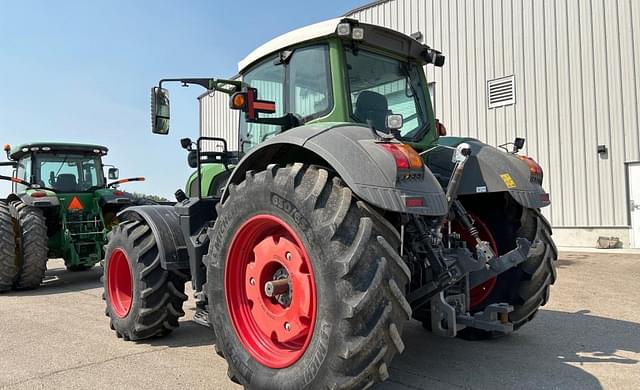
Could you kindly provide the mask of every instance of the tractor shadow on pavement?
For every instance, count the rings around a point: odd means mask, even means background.
[[[472,342],[459,339],[443,339],[428,333],[414,320],[406,329],[403,337],[406,347],[406,351],[392,362],[390,380],[374,388],[379,390],[422,389],[545,389],[549,388],[576,389],[603,389],[602,385],[595,376],[586,371],[589,367],[600,368],[592,365],[605,365],[613,376],[621,369],[635,364],[640,371],[640,324],[590,315],[588,309],[573,313],[549,310],[541,310],[535,320],[511,336],[498,339]]]
[[[102,289],[102,283],[100,279],[102,275],[102,269],[99,265],[87,270],[74,272],[66,270],[63,265],[59,266],[57,261],[50,261],[43,281],[37,289],[12,291],[6,295],[21,296],[31,296],[50,295],[96,289]]]
[[[159,346],[173,348],[208,346],[210,346],[212,356],[216,356],[213,347],[215,343],[215,335],[213,330],[200,325],[191,320],[182,320],[179,327],[166,337],[155,338],[147,340],[142,340],[138,343],[147,344],[153,346]],[[189,309],[185,307],[185,311],[189,311]]]

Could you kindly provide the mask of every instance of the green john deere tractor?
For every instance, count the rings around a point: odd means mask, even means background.
[[[7,144],[4,148],[9,162],[0,162],[0,166],[13,167],[12,176],[0,175],[0,180],[12,181],[12,192],[0,206],[0,292],[12,289],[29,289],[38,287],[43,279],[48,258],[64,258],[67,269],[77,271],[89,269],[103,258],[103,248],[107,241],[107,232],[117,223],[116,214],[126,207],[139,203],[131,195],[118,189],[119,185],[126,182],[144,180],[144,178],[118,179],[119,170],[113,166],[108,169],[108,178],[113,181],[107,184],[104,176],[102,159],[108,152],[106,146],[44,142],[21,145],[13,149]]]
[[[166,82],[201,85],[211,92],[228,94],[230,108],[241,111],[237,144],[219,136],[180,140],[196,172],[185,190],[176,191],[177,205],[131,207],[120,213],[105,253],[105,287],[106,311],[116,335],[130,341],[166,335],[178,326],[183,309],[185,281],[191,280],[196,296],[196,321],[211,325],[216,335],[216,352],[227,360],[230,379],[252,389],[361,389],[388,378],[391,359],[404,350],[403,327],[413,317],[429,330],[443,336],[482,337],[508,334],[526,324],[547,301],[555,275],[556,250],[550,236],[551,228],[538,209],[549,205],[549,195],[542,189],[542,170],[534,160],[518,154],[524,140],[516,139],[512,148],[501,150],[470,138],[442,137],[442,127],[434,118],[423,66],[444,66],[443,54],[399,32],[349,19],[335,19],[290,32],[256,49],[239,64],[239,76],[233,79],[165,79],[152,89],[152,129],[157,135],[169,133],[169,99]]]

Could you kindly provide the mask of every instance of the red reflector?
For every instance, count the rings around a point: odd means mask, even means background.
[[[541,201],[545,202],[549,202],[550,201],[550,197],[549,193],[541,193],[539,196]]]
[[[124,192],[120,191],[114,191],[113,194],[115,196],[124,196]]]
[[[83,210],[84,208],[83,204],[81,202],[78,197],[74,196],[69,204],[68,209],[69,210]]]
[[[406,207],[423,207],[424,205],[424,199],[421,197],[418,197],[414,198],[405,198],[405,203]]]
[[[409,159],[405,155],[395,144],[381,144],[382,147],[390,153],[393,157],[395,161],[396,165],[398,169],[408,170],[410,167]]]
[[[30,196],[34,198],[40,198],[45,197],[48,195],[44,192],[40,191],[37,191],[30,194]]]

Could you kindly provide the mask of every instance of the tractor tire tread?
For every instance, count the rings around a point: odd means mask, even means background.
[[[102,297],[107,303],[106,312],[110,319],[110,325],[123,339],[132,341],[167,335],[178,326],[178,319],[185,315],[182,308],[183,304],[188,298],[184,291],[187,279],[184,274],[165,270],[161,266],[160,255],[157,249],[157,244],[151,228],[145,223],[140,221],[125,221],[112,229],[112,236],[107,246],[106,259],[113,248],[111,243],[122,240],[130,244],[134,250],[128,254],[131,267],[136,269],[134,281],[135,285],[133,299],[137,301],[137,312],[128,314],[134,316],[133,321],[127,322],[126,327],[118,317],[111,313],[107,297],[105,279],[105,292]],[[108,264],[105,264],[107,273]],[[136,297],[135,291],[139,291]]]
[[[335,329],[339,342],[332,346],[325,357],[327,372],[321,377],[314,377],[310,383],[298,388],[357,389],[367,388],[389,376],[388,367],[394,356],[404,350],[401,334],[404,324],[411,314],[411,307],[403,293],[410,280],[410,272],[394,247],[399,245],[399,233],[384,218],[364,203],[356,199],[340,178],[321,167],[297,163],[282,168],[272,163],[265,170],[247,175],[242,183],[229,185],[229,197],[218,207],[219,221],[228,210],[237,209],[237,202],[257,191],[271,191],[289,196],[288,200],[297,205],[322,239],[321,247],[340,248],[332,265],[339,278],[336,282],[342,304]],[[248,387],[265,385],[256,385],[256,373],[246,372],[248,366],[234,367],[238,357],[231,340],[220,337],[215,351],[229,362],[229,378]],[[205,257],[211,273],[218,274],[224,269],[216,254],[211,252]],[[221,287],[211,286],[209,295],[214,302],[220,294]],[[215,227],[209,231],[211,243],[214,243]],[[218,318],[213,324],[223,324]],[[279,388],[272,384],[264,388]],[[296,385],[288,383],[287,388]],[[317,268],[316,273],[324,272]]]
[[[40,285],[44,278],[48,259],[48,241],[46,220],[41,209],[17,201],[10,204],[10,209],[13,217],[19,227],[19,239],[20,267],[14,283],[14,288],[19,290],[36,288]]]
[[[17,225],[11,215],[10,209],[4,202],[0,202],[0,292],[5,292],[11,290],[19,270],[19,265],[16,250],[16,229]]]

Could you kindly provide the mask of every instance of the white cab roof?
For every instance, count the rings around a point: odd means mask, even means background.
[[[238,71],[241,72],[248,66],[265,56],[280,50],[291,45],[319,38],[331,35],[335,32],[338,24],[343,17],[324,21],[303,27],[289,32],[279,36],[264,44],[254,50],[246,57],[238,63]]]

